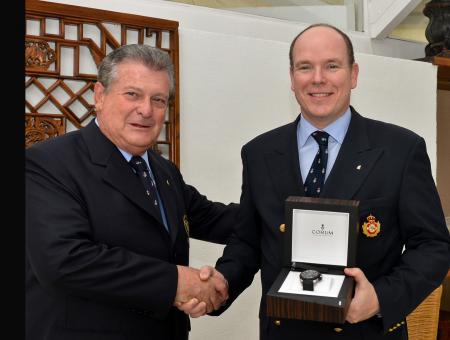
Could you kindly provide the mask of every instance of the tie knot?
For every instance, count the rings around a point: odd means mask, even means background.
[[[329,135],[327,132],[323,131],[316,131],[312,133],[312,135],[313,137],[319,145],[320,146],[327,146],[328,144],[328,139]]]
[[[133,156],[130,160],[129,162],[136,172],[141,173],[147,171],[149,170],[145,161],[142,157],[138,156]]]

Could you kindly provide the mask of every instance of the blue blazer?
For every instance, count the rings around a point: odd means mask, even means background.
[[[177,264],[188,265],[190,237],[224,244],[235,224],[235,205],[226,205],[209,201],[194,188],[186,184],[176,166],[153,151],[148,151],[148,156],[166,212],[171,233],[167,232],[157,212],[146,196],[141,182],[119,151],[92,121],[86,128],[34,145],[26,151],[26,338],[30,340],[114,339],[187,339],[189,320],[187,316],[172,306],[177,288]]]
[[[284,202],[289,195],[302,196],[304,191],[300,173],[296,131],[299,118],[291,123],[258,136],[242,148],[243,180],[238,223],[235,234],[224,250],[223,256],[217,263],[217,267],[227,279],[230,287],[230,302],[251,283],[256,272],[261,269],[262,296],[260,310],[260,329],[261,339],[285,340],[296,339],[378,339],[386,337],[390,339],[406,339],[406,328],[405,317],[434,289],[441,283],[449,268],[449,236],[440,202],[431,173],[430,163],[423,138],[404,128],[362,117],[352,108],[352,116],[349,128],[335,163],[325,184],[320,197],[359,200],[360,225],[367,221],[367,217],[371,214],[381,223],[381,230],[377,236],[369,238],[360,230],[358,240],[356,261],[374,287],[378,296],[382,318],[374,317],[361,323],[338,325],[314,322],[283,320],[279,322],[266,317],[266,294],[282,268],[279,225],[285,223]],[[334,327],[344,328],[342,332],[336,333]]]

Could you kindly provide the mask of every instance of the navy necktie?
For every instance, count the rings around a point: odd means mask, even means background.
[[[306,179],[304,185],[305,196],[318,197],[323,189],[325,178],[326,169],[328,156],[328,141],[329,133],[322,131],[316,131],[312,133],[313,137],[319,145],[319,149],[312,163],[310,170]]]
[[[130,161],[130,164],[136,172],[140,179],[143,184],[146,194],[149,198],[152,204],[156,209],[158,213],[158,216],[162,222],[160,207],[159,208],[158,199],[156,185],[153,179],[151,178],[147,164],[143,158],[139,156],[133,156]]]

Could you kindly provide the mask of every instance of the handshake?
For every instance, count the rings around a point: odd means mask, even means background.
[[[178,275],[178,279],[177,290],[174,304],[178,309],[195,318],[204,315],[220,308],[228,298],[228,284],[223,275],[214,268],[210,266],[204,266],[200,269],[177,265]]]

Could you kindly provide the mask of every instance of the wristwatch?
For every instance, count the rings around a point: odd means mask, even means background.
[[[316,270],[310,269],[301,272],[299,276],[302,284],[303,290],[312,291],[314,290],[314,283],[321,280],[323,278],[322,277],[321,273]]]

